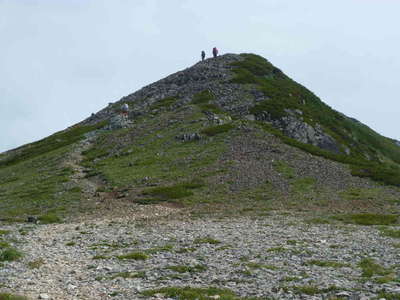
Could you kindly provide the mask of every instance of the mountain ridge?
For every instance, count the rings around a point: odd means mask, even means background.
[[[360,199],[370,193],[364,191],[368,186],[377,192],[371,197],[380,203],[378,195],[393,200],[395,190],[359,177],[370,178],[381,183],[400,186],[400,147],[392,140],[381,136],[363,124],[330,108],[311,92],[291,79],[265,59],[253,54],[227,54],[197,63],[193,66],[170,75],[131,94],[108,106],[79,123],[44,139],[0,154],[0,205],[9,215],[50,213],[81,205],[83,199],[91,199],[91,204],[117,198],[124,199],[129,203],[151,204],[156,203],[172,203],[186,206],[201,203],[225,203],[230,198],[243,197],[251,202],[270,193],[287,204],[292,201],[302,203],[305,194],[316,202],[311,206],[318,206],[318,193],[324,194],[327,202],[343,199],[343,207],[347,207],[345,194],[351,189],[357,189]],[[75,151],[80,151],[79,160],[67,165],[65,161]],[[121,114],[121,107],[126,102],[129,106],[128,116]],[[32,203],[27,202],[31,197],[36,198]],[[12,199],[11,203],[5,203],[5,199]]]

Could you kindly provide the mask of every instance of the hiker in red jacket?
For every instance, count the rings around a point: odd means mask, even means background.
[[[216,58],[218,54],[218,50],[215,46],[212,51],[213,57]]]

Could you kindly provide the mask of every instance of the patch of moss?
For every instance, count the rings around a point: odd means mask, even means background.
[[[227,132],[231,130],[236,127],[233,124],[227,123],[228,124],[218,125],[202,129],[202,130],[199,132],[208,136],[215,136],[215,135]]]
[[[126,279],[139,278],[145,278],[146,275],[144,271],[141,271],[137,272],[120,272],[113,275],[108,279],[122,278]]]
[[[61,223],[62,221],[62,219],[57,215],[53,213],[49,213],[38,217],[38,221],[39,220],[41,224],[46,224]]]
[[[30,300],[27,297],[23,296],[17,295],[6,293],[0,293],[0,300]]]
[[[336,262],[332,261],[312,260],[311,260],[307,262],[306,261],[306,265],[315,265],[321,267],[339,268],[351,266],[349,264],[345,263]]]
[[[175,104],[178,99],[175,97],[168,97],[161,99],[154,103],[150,106],[150,110],[154,110],[163,108],[168,109],[174,104]]]
[[[131,252],[126,254],[117,256],[118,259],[121,260],[145,260],[149,258],[150,257],[146,254],[142,252]]]
[[[1,252],[0,253],[0,261],[13,261],[17,260],[22,257],[22,253],[16,249],[12,248],[7,248]]]
[[[169,266],[166,268],[169,269],[175,272],[182,273],[193,273],[202,272],[206,270],[207,269],[206,266],[202,265],[198,264],[200,265],[189,266],[185,265],[181,265]]]
[[[28,262],[27,266],[31,269],[37,269],[41,267],[41,266],[45,264],[45,263],[44,259],[40,258],[38,259],[37,259],[33,261]]]
[[[293,286],[291,287],[296,294],[300,294],[313,295],[325,293],[339,290],[339,288],[335,286],[331,286],[327,288],[322,288],[322,289],[314,285],[304,285],[302,286]]]
[[[202,187],[204,184],[200,181],[193,181],[191,182],[183,183],[165,187],[157,187],[148,189],[143,192],[143,195],[152,197],[151,198],[145,199],[143,204],[147,203],[154,203],[158,202],[178,199],[186,197],[192,196],[193,194],[192,190]]]
[[[365,258],[360,261],[358,265],[362,270],[362,276],[365,277],[370,278],[374,276],[384,276],[389,274],[393,272],[393,270],[384,267],[373,259],[369,258]]]
[[[203,238],[196,238],[194,241],[195,244],[219,244],[222,242],[218,240],[210,237],[205,237]]]
[[[211,103],[207,103],[205,104],[200,104],[198,105],[200,109],[204,112],[211,112],[215,114],[221,114],[225,112],[215,104]]]
[[[350,214],[338,215],[331,217],[337,220],[347,223],[361,225],[389,225],[396,224],[398,220],[398,215],[379,214],[365,213],[362,213],[358,214]]]
[[[193,96],[192,104],[206,104],[210,101],[214,99],[214,95],[209,90],[205,90],[203,91],[198,93]]]
[[[393,238],[400,238],[400,229],[396,229],[387,227],[384,227],[380,228],[380,231],[383,236],[385,236]]]
[[[275,170],[279,173],[283,175],[285,178],[289,179],[293,179],[295,176],[295,172],[294,168],[290,167],[287,163],[287,162],[279,160],[280,161],[274,161],[273,165]]]

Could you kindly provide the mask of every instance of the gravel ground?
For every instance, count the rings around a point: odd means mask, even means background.
[[[381,236],[379,227],[336,224],[310,224],[306,222],[307,216],[272,212],[267,216],[214,219],[210,218],[190,220],[182,217],[161,217],[172,213],[174,209],[156,206],[145,208],[159,215],[158,219],[133,217],[102,219],[66,224],[36,225],[19,224],[11,225],[2,224],[1,228],[12,231],[3,237],[25,254],[19,261],[5,263],[0,269],[0,291],[25,295],[35,299],[41,298],[54,299],[144,299],[140,292],[149,289],[170,286],[220,287],[232,290],[239,296],[246,297],[251,296],[272,299],[373,299],[382,290],[400,296],[400,261],[399,240]],[[371,258],[390,271],[390,275],[363,277],[359,262],[365,258]],[[146,260],[123,259],[116,257],[133,252],[148,255]],[[162,293],[153,298],[164,299]],[[343,298],[333,298],[342,294]]]

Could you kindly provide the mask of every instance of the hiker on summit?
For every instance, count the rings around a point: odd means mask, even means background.
[[[204,50],[201,52],[201,56],[203,62],[204,61],[206,54]]]
[[[218,54],[218,50],[215,46],[212,51],[213,57],[216,58]]]
[[[124,103],[121,107],[121,112],[122,116],[126,117],[128,116],[129,108],[128,104],[126,103]]]

